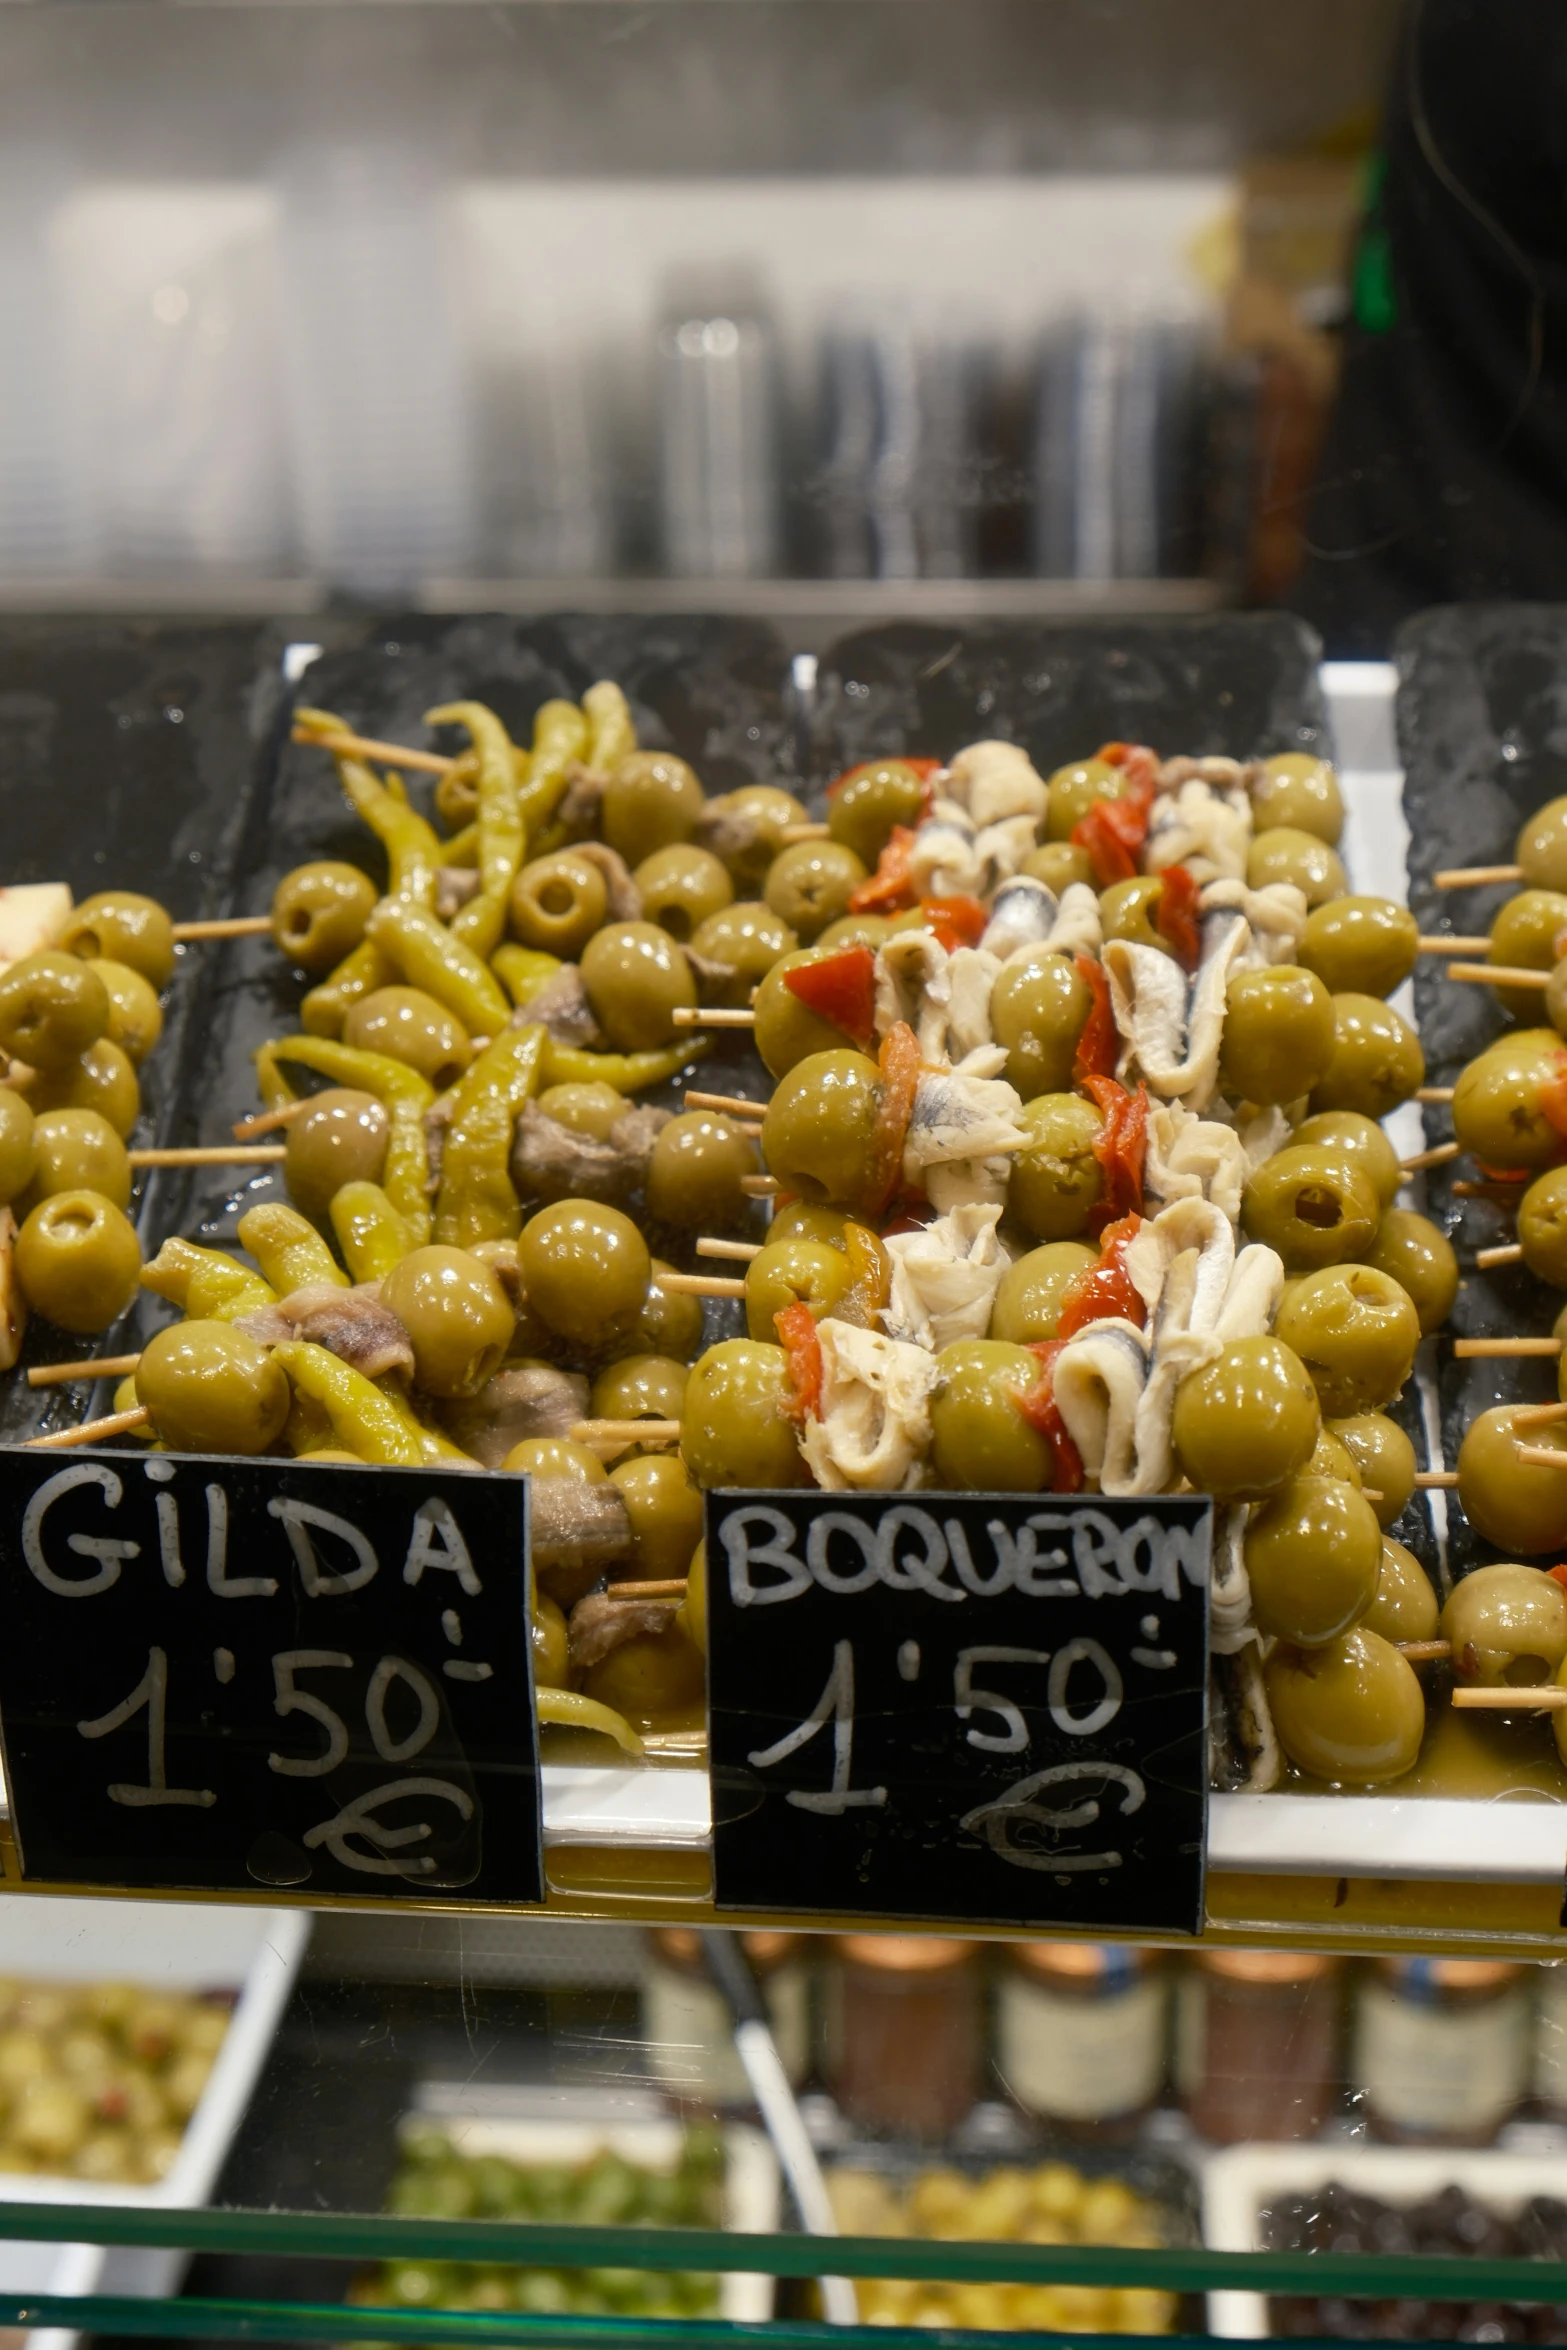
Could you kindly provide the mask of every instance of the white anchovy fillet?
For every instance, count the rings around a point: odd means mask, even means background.
[[[915,892],[920,898],[958,894],[979,894],[985,871],[983,856],[976,852],[976,829],[966,810],[953,801],[937,800],[925,821],[917,828],[909,855],[909,873]]]
[[[946,1017],[946,1058],[958,1065],[992,1044],[990,1005],[992,988],[1002,966],[997,954],[982,948],[959,947],[950,954],[948,970],[950,997]]]
[[[1135,1071],[1159,1097],[1183,1099],[1193,1110],[1203,1110],[1215,1092],[1229,977],[1250,941],[1245,918],[1220,911],[1204,920],[1203,958],[1191,982],[1173,957],[1133,941],[1108,940],[1102,953],[1117,1027],[1124,1044],[1121,1072]]]
[[[1015,1088],[997,1078],[970,1068],[926,1070],[918,1077],[903,1158],[904,1178],[915,1188],[928,1168],[948,1161],[967,1160],[1025,1149],[1030,1138],[1016,1121],[1023,1103]],[[980,1057],[982,1066],[992,1058],[989,1054]]]
[[[1263,773],[1263,761],[1243,763],[1224,755],[1208,755],[1196,758],[1185,755],[1178,755],[1161,763],[1157,779],[1161,793],[1174,792],[1188,780],[1198,779],[1222,789],[1252,789]]]
[[[1135,1422],[1148,1370],[1148,1342],[1145,1334],[1126,1321],[1108,1318],[1089,1324],[1069,1341],[1055,1361],[1052,1380],[1053,1397],[1088,1475],[1097,1478],[1106,1494],[1131,1492],[1136,1471]]]
[[[953,759],[945,777],[950,796],[966,807],[979,827],[1022,814],[1035,822],[1046,813],[1048,789],[1021,745],[990,739],[963,748]]]
[[[1177,1102],[1152,1105],[1148,1119],[1144,1176],[1145,1196],[1164,1205],[1196,1196],[1209,1200],[1233,1223],[1238,1220],[1244,1188],[1252,1169],[1241,1135],[1224,1123],[1200,1118]]]
[[[1216,1333],[1225,1344],[1243,1338],[1264,1336],[1271,1330],[1284,1287],[1285,1273],[1282,1259],[1265,1244],[1250,1244],[1237,1254]]]
[[[1293,964],[1306,924],[1308,909],[1304,892],[1290,883],[1274,883],[1253,891],[1240,880],[1226,879],[1209,882],[1200,892],[1200,909],[1203,916],[1219,911],[1237,912],[1246,918],[1252,934],[1247,960],[1254,965]]]
[[[951,993],[948,954],[930,932],[912,930],[896,934],[877,949],[874,966],[874,1016],[877,1033],[884,1037],[900,1021],[913,1028],[923,1059],[938,1063],[946,1059],[947,1010]]]
[[[1021,874],[1003,882],[995,893],[981,946],[1004,961],[1016,950],[1047,943],[1060,914],[1060,901],[1044,882]]]
[[[937,1376],[934,1355],[926,1349],[828,1318],[816,1326],[823,1371],[820,1414],[808,1419],[798,1447],[820,1486],[827,1490],[907,1491],[921,1484],[931,1440],[929,1398]]]
[[[1217,1356],[1221,1347],[1217,1332],[1235,1262],[1234,1231],[1228,1220],[1213,1203],[1195,1197],[1173,1204],[1145,1223],[1125,1250],[1126,1269],[1145,1304],[1150,1355],[1148,1373],[1134,1419],[1135,1468],[1123,1490],[1140,1494],[1162,1490],[1170,1484],[1174,1468],[1171,1427],[1176,1389],[1182,1379]]]
[[[1213,1570],[1210,1586],[1211,1647],[1216,1653],[1231,1654],[1258,1636],[1251,1627],[1251,1597],[1244,1557],[1244,1538],[1248,1517],[1248,1508],[1244,1504],[1217,1508],[1215,1514]]]
[[[983,862],[983,883],[975,894],[986,898],[1002,882],[1016,875],[1037,844],[1035,822],[1027,816],[1013,816],[988,824],[975,837],[974,852]]]
[[[971,1159],[947,1161],[928,1167],[925,1178],[925,1195],[941,1217],[974,1207],[1005,1207],[1011,1166],[1010,1157],[996,1154]]]
[[[1052,948],[1070,954],[1082,952],[1097,956],[1101,950],[1102,932],[1098,895],[1088,884],[1071,883],[1062,894],[1058,916],[1046,943]]]
[[[937,1352],[959,1340],[984,1338],[988,1329],[996,1291],[1011,1261],[996,1232],[1002,1209],[997,1205],[963,1206],[916,1231],[892,1235],[883,1243],[892,1262],[890,1301],[881,1317],[890,1336]]]
[[[1144,853],[1144,869],[1151,873],[1182,863],[1199,884],[1218,878],[1243,878],[1252,832],[1251,806],[1244,789],[1220,790],[1196,778],[1183,783],[1174,794],[1163,794],[1153,803]]]

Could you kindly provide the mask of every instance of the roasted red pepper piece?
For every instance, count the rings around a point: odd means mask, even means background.
[[[823,1361],[814,1318],[804,1301],[798,1301],[774,1314],[774,1321],[793,1393],[789,1411],[792,1418],[800,1420],[819,1415],[823,1380]]]
[[[916,900],[911,875],[911,852],[916,833],[909,827],[895,826],[881,853],[876,872],[855,888],[848,903],[852,912],[886,912],[910,909]]]
[[[1099,887],[1136,876],[1139,856],[1146,839],[1150,813],[1157,786],[1157,759],[1146,746],[1112,743],[1102,746],[1097,756],[1106,763],[1118,767],[1127,781],[1119,799],[1096,801],[1073,828],[1070,841],[1087,852]]]
[[[1082,1087],[1089,1076],[1113,1076],[1119,1049],[1107,975],[1097,959],[1080,952],[1074,959],[1076,972],[1090,992],[1093,1000],[1074,1052],[1073,1083]]]
[[[1565,1588],[1567,1588],[1567,1563],[1559,1563],[1546,1571],[1550,1578],[1556,1581]]]
[[[1199,888],[1189,869],[1178,864],[1163,869],[1159,894],[1153,913],[1154,925],[1188,973],[1195,971],[1200,959],[1200,936],[1198,922]]]
[[[979,944],[989,919],[984,907],[978,899],[965,893],[945,897],[921,900],[921,910],[925,924],[949,953],[961,946],[975,947]]]
[[[875,964],[873,951],[865,944],[852,944],[814,963],[800,965],[783,973],[784,986],[808,1009],[841,1030],[864,1050],[874,1039]]]
[[[882,1040],[879,1056],[881,1075],[881,1104],[872,1144],[872,1163],[868,1178],[866,1207],[877,1221],[900,1187],[903,1153],[922,1064],[917,1040],[908,1024],[899,1021]]]
[[[1091,1146],[1103,1172],[1103,1196],[1090,1213],[1088,1229],[1096,1237],[1105,1227],[1130,1215],[1140,1217],[1143,1206],[1143,1184],[1149,1104],[1146,1088],[1141,1083],[1133,1095],[1114,1079],[1090,1075],[1083,1080],[1083,1088],[1103,1114],[1103,1123]]]
[[[1054,1365],[1065,1341],[1036,1342],[1029,1349],[1041,1364],[1037,1384],[1017,1401],[1022,1417],[1049,1443],[1053,1461],[1051,1492],[1067,1495],[1082,1490],[1084,1473],[1081,1457],[1056,1404],[1053,1391]]]
[[[1059,1338],[1068,1339],[1094,1321],[1107,1318],[1121,1319],[1141,1328],[1146,1322],[1146,1307],[1127,1270],[1124,1252],[1140,1228],[1141,1217],[1132,1214],[1106,1228],[1101,1238],[1099,1263],[1080,1272],[1067,1286],[1058,1323]]]
[[[1567,1138],[1567,1055],[1559,1055],[1557,1059],[1556,1074],[1542,1089],[1540,1096],[1540,1110],[1547,1122],[1560,1134]]]

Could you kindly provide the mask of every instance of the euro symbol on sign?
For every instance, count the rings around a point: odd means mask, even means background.
[[[1112,1869],[1124,1864],[1120,1852],[1068,1853],[1056,1849],[1054,1840],[1071,1831],[1095,1825],[1101,1814],[1101,1802],[1091,1795],[1060,1804],[1039,1800],[1047,1789],[1085,1781],[1098,1782],[1102,1793],[1106,1782],[1118,1782],[1121,1793],[1119,1812],[1124,1816],[1142,1808],[1147,1790],[1138,1774],[1120,1765],[1086,1759],[1049,1768],[1023,1779],[999,1797],[972,1810],[960,1822],[961,1827],[983,1838],[998,1857],[1013,1865],[1055,1874]]]
[[[353,1800],[330,1819],[307,1831],[302,1839],[307,1848],[325,1847],[343,1866],[362,1873],[402,1877],[431,1875],[438,1866],[433,1856],[424,1853],[402,1861],[379,1856],[429,1841],[432,1831],[427,1820],[396,1828],[384,1824],[374,1816],[380,1806],[405,1798],[424,1795],[451,1802],[464,1822],[474,1816],[473,1798],[454,1784],[434,1777],[409,1777],[390,1782]],[[374,1855],[353,1849],[347,1839],[357,1835],[379,1850]]]

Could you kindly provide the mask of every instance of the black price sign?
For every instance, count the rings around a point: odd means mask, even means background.
[[[880,1496],[710,1493],[706,1520],[715,1897],[719,1907],[1123,1930],[1201,1931],[1207,1794],[1207,1608],[1213,1505],[1201,1497],[1053,1500],[1003,1495]]]
[[[543,1898],[537,1728],[531,1686],[526,1487],[521,1478],[232,1458],[60,1454],[0,1449],[0,1724],[14,1826],[26,1878],[130,1887],[245,1889],[282,1887],[363,1898],[459,1892],[469,1901],[536,1902]]]

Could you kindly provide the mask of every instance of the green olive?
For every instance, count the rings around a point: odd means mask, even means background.
[[[896,932],[894,921],[889,917],[872,913],[849,913],[830,924],[818,936],[814,943],[817,951],[834,951],[850,945],[864,944],[875,951]]]
[[[1567,1288],[1567,1166],[1550,1169],[1536,1177],[1522,1196],[1517,1213],[1517,1236],[1523,1250],[1523,1263],[1537,1278],[1559,1288]]]
[[[991,991],[990,1016],[994,1041],[1008,1050],[1005,1077],[1027,1103],[1038,1095],[1064,1093],[1072,1086],[1075,1050],[1093,1001],[1070,956],[1038,946],[1010,958],[998,976]]]
[[[1369,1411],[1331,1420],[1330,1431],[1340,1441],[1357,1464],[1363,1485],[1384,1529],[1402,1514],[1413,1493],[1417,1464],[1413,1443],[1401,1427],[1382,1414]]]
[[[417,987],[394,985],[373,990],[350,1006],[344,1022],[343,1042],[350,1046],[384,1054],[411,1067],[442,1092],[455,1084],[473,1057],[473,1046],[465,1028],[447,1008]]]
[[[616,1420],[650,1419],[679,1420],[689,1372],[687,1364],[669,1357],[640,1353],[621,1358],[601,1372],[593,1383],[589,1408],[591,1417]]]
[[[1364,1627],[1396,1645],[1433,1640],[1437,1634],[1439,1605],[1436,1593],[1418,1559],[1403,1544],[1384,1538],[1376,1594],[1371,1607],[1362,1619]]]
[[[959,1490],[1039,1492],[1050,1487],[1054,1460],[1048,1440],[1022,1415],[1021,1402],[1039,1383],[1039,1362],[1025,1347],[987,1339],[962,1341],[944,1348],[936,1358],[936,1383],[931,1393],[932,1467],[938,1486]]]
[[[1414,1305],[1397,1280],[1369,1265],[1339,1263],[1289,1283],[1275,1318],[1275,1332],[1302,1360],[1317,1389],[1324,1413],[1336,1419],[1381,1408],[1398,1394],[1411,1373],[1421,1331]]]
[[[703,991],[705,1001],[743,1007],[780,957],[792,952],[798,945],[797,934],[761,901],[743,901],[703,919],[691,939],[691,952],[705,967],[722,966],[730,977],[704,978]]]
[[[819,1239],[801,1238],[772,1240],[747,1267],[745,1277],[745,1305],[748,1333],[753,1340],[776,1340],[775,1316],[797,1302],[806,1302],[817,1321],[829,1315],[852,1284],[852,1269],[843,1250]]]
[[[32,1178],[36,1157],[34,1112],[22,1096],[9,1087],[0,1086],[0,1204],[8,1204],[22,1193]]]
[[[1554,1680],[1567,1652],[1567,1594],[1548,1572],[1520,1564],[1500,1564],[1471,1570],[1458,1581],[1442,1608],[1438,1633],[1451,1644],[1454,1672],[1460,1681],[1491,1686],[1538,1687]]]
[[[1251,792],[1256,829],[1287,828],[1309,834],[1336,848],[1344,825],[1344,804],[1335,771],[1329,762],[1305,752],[1272,755],[1263,762],[1262,772]]]
[[[703,1490],[719,1487],[785,1488],[810,1482],[799,1452],[792,1415],[793,1393],[781,1347],[747,1339],[724,1342],[708,1349],[696,1362],[687,1388],[682,1423],[681,1453],[693,1481]]]
[[[1097,1262],[1097,1251],[1081,1243],[1069,1240],[1044,1245],[1029,1252],[1010,1267],[997,1287],[988,1334],[993,1339],[1024,1346],[1055,1339],[1067,1288],[1077,1276]]]
[[[1417,1759],[1424,1730],[1424,1698],[1415,1672],[1395,1646],[1361,1624],[1328,1647],[1304,1650],[1281,1646],[1265,1668],[1267,1693],[1279,1742],[1295,1767],[1331,1783],[1358,1786],[1383,1784],[1403,1776]]]
[[[1335,1037],[1332,1059],[1310,1094],[1312,1112],[1352,1110],[1378,1121],[1414,1093],[1425,1080],[1424,1057],[1416,1033],[1396,1010],[1371,995],[1338,992],[1333,998]]]
[[[59,1108],[88,1108],[101,1114],[123,1139],[130,1135],[140,1113],[140,1090],[134,1066],[123,1050],[104,1036],[66,1067],[38,1074],[27,1087],[27,1098],[36,1115]]]
[[[1500,1549],[1524,1554],[1561,1553],[1567,1546],[1567,1429],[1557,1424],[1515,1426],[1520,1404],[1489,1408],[1472,1421],[1462,1441],[1457,1464],[1459,1501],[1472,1527]],[[1563,1454],[1561,1470],[1520,1461],[1517,1448],[1524,1444]]]
[[[568,960],[577,958],[608,917],[608,891],[605,876],[599,864],[568,849],[536,858],[521,868],[512,884],[508,905],[510,932],[523,946]]]
[[[707,1650],[706,1563],[705,1541],[698,1541],[686,1570],[687,1586],[686,1596],[676,1615],[676,1622],[705,1657]]]
[[[1311,1455],[1299,1474],[1300,1478],[1336,1481],[1348,1484],[1358,1492],[1362,1484],[1361,1472],[1357,1463],[1346,1447],[1324,1426],[1320,1431]]]
[[[163,1033],[163,1014],[156,991],[140,973],[109,958],[97,958],[92,967],[109,995],[109,1015],[105,1038],[120,1047],[135,1068],[139,1068],[155,1048]]]
[[[1049,840],[1026,858],[1020,870],[1026,876],[1040,880],[1058,896],[1074,883],[1092,886],[1095,880],[1091,861],[1087,851],[1066,841]]]
[[[603,1463],[588,1446],[565,1438],[535,1438],[521,1440],[507,1455],[502,1465],[506,1473],[530,1475],[537,1478],[592,1484],[608,1482],[608,1474]]]
[[[553,1332],[582,1344],[598,1344],[620,1332],[630,1333],[643,1309],[653,1268],[646,1244],[634,1223],[620,1211],[584,1199],[564,1199],[543,1209],[525,1224],[518,1243],[518,1260],[527,1302]],[[646,1351],[679,1352],[674,1348],[650,1348]]]
[[[844,1254],[846,1250],[845,1230],[849,1220],[842,1210],[793,1199],[778,1209],[767,1227],[767,1246],[799,1238],[822,1242]]]
[[[1567,957],[1552,966],[1543,995],[1543,1008],[1546,1018],[1559,1037],[1567,1033]]]
[[[175,945],[170,917],[157,901],[135,892],[116,890],[97,893],[76,906],[63,928],[57,945],[79,958],[91,961],[105,955],[138,971],[157,991],[166,986],[174,970]]]
[[[649,1213],[667,1222],[699,1233],[731,1229],[745,1218],[750,1204],[741,1182],[760,1173],[756,1144],[738,1120],[720,1113],[693,1111],[672,1117],[655,1138],[646,1176],[645,1195]]]
[[[1379,1220],[1379,1203],[1369,1176],[1353,1160],[1326,1146],[1293,1144],[1273,1154],[1252,1174],[1243,1193],[1242,1220],[1248,1236],[1277,1250],[1289,1272],[1310,1271],[1361,1256],[1374,1242]]]
[[[136,1371],[137,1393],[163,1443],[178,1453],[257,1455],[267,1450],[281,1433],[290,1408],[291,1390],[283,1369],[267,1349],[232,1324],[211,1320],[189,1320],[161,1330],[144,1347]]]
[[[602,1080],[580,1083],[565,1083],[547,1088],[538,1096],[537,1106],[543,1114],[572,1131],[606,1143],[614,1128],[627,1113],[627,1099]]]
[[[1456,1082],[1452,1110],[1454,1132],[1461,1149],[1489,1168],[1539,1170],[1554,1163],[1563,1138],[1541,1109],[1541,1098],[1567,1068],[1561,1038],[1550,1028],[1523,1031],[1488,1048],[1462,1070]]]
[[[780,1078],[808,1056],[841,1048],[847,1040],[843,1029],[810,1009],[787,987],[787,974],[822,960],[833,951],[817,945],[785,954],[774,963],[756,990],[754,1045],[772,1077]]]
[[[641,1632],[624,1641],[586,1671],[582,1679],[582,1693],[599,1703],[607,1705],[641,1730],[652,1729],[663,1717],[683,1713],[700,1702],[705,1684],[702,1655],[673,1621],[665,1632]]]
[[[902,760],[892,758],[868,763],[853,772],[829,794],[828,822],[831,838],[850,848],[867,870],[874,869],[894,827],[918,828],[927,803],[927,787],[915,770]]]
[[[1304,892],[1309,910],[1347,893],[1347,876],[1335,849],[1314,834],[1294,827],[1280,826],[1255,833],[1247,853],[1246,883],[1254,891],[1276,883],[1290,883]]]
[[[1174,952],[1157,926],[1154,919],[1163,895],[1163,880],[1161,875],[1139,875],[1111,884],[1100,895],[1101,929],[1104,938],[1134,942],[1168,953]]]
[[[1025,1104],[1017,1122],[1031,1137],[1029,1148],[1012,1156],[1007,1207],[1034,1239],[1041,1241],[1067,1240],[1085,1232],[1091,1211],[1102,1196],[1104,1172],[1092,1149],[1104,1123],[1100,1112],[1080,1096],[1060,1091],[1039,1094]]]
[[[1388,899],[1352,894],[1330,900],[1309,914],[1298,952],[1299,963],[1317,974],[1331,993],[1351,992],[1386,998],[1411,975],[1418,955],[1418,924],[1408,909]]]
[[[22,1200],[28,1210],[41,1199],[61,1192],[84,1189],[101,1194],[122,1210],[128,1206],[131,1192],[131,1173],[124,1143],[108,1122],[95,1112],[86,1110],[59,1110],[41,1114],[32,1125],[36,1169]]]
[[[384,1169],[390,1126],[388,1111],[376,1097],[357,1088],[328,1088],[312,1098],[309,1108],[286,1128],[284,1172],[291,1199],[300,1212],[318,1222],[326,1218],[331,1200],[344,1184],[354,1181],[378,1182]]]
[[[786,1192],[805,1201],[841,1204],[852,1210],[865,1203],[875,1175],[875,1146],[882,1091],[876,1063],[851,1049],[814,1053],[791,1068],[780,1080],[768,1104],[763,1122],[762,1151],[767,1168]]]
[[[1047,841],[1068,842],[1074,827],[1097,801],[1120,799],[1125,789],[1124,771],[1096,757],[1062,766],[1048,778]]]
[[[1338,1638],[1367,1613],[1377,1592],[1382,1550],[1381,1530],[1371,1505],[1349,1484],[1299,1475],[1252,1515],[1243,1542],[1256,1624],[1266,1634],[1310,1649]]]
[[[633,878],[642,900],[643,916],[683,943],[688,943],[703,922],[733,903],[733,886],[724,865],[710,851],[686,844],[673,844],[655,852],[638,866]]]
[[[808,821],[806,809],[794,795],[774,785],[748,785],[707,801],[696,829],[696,837],[724,863],[736,890],[753,899],[759,895],[772,861],[785,844],[782,836],[786,828]]]
[[[1326,1072],[1335,1050],[1334,1001],[1316,974],[1296,966],[1278,965],[1235,972],[1228,984],[1221,1058],[1221,1083],[1229,1093],[1262,1106],[1293,1100],[1308,1092]]]
[[[1326,1147],[1368,1175],[1382,1207],[1386,1211],[1405,1180],[1398,1156],[1381,1125],[1358,1112],[1334,1110],[1309,1117],[1293,1130],[1292,1142],[1296,1145]]]
[[[698,777],[683,759],[664,751],[635,751],[620,761],[605,789],[600,814],[602,837],[633,869],[660,848],[690,839],[704,810],[704,795]]]
[[[781,850],[768,870],[763,894],[768,907],[807,943],[850,909],[849,900],[866,877],[866,867],[851,849],[831,839],[794,843]]]
[[[682,948],[653,922],[615,923],[599,930],[583,951],[580,965],[582,981],[596,1020],[612,1046],[626,1052],[654,1049],[672,1042],[678,1031],[673,1015],[677,1008],[695,1007],[698,999],[694,978]]]
[[[1533,887],[1567,892],[1567,798],[1557,798],[1545,804],[1526,821],[1517,835],[1516,856],[1526,883]]]
[[[414,1384],[432,1395],[450,1399],[474,1395],[499,1368],[513,1339],[516,1317],[505,1288],[494,1270],[461,1248],[433,1245],[415,1249],[395,1266],[381,1283],[381,1302],[407,1329],[415,1358]]]
[[[621,1462],[610,1473],[610,1481],[620,1489],[630,1517],[636,1577],[645,1580],[662,1580],[685,1575],[702,1536],[704,1507],[700,1490],[693,1483],[683,1460],[674,1453],[643,1454]]]
[[[1304,1365],[1288,1347],[1272,1337],[1227,1342],[1218,1358],[1186,1376],[1177,1388],[1172,1423],[1173,1449],[1192,1486],[1235,1501],[1264,1499],[1285,1484],[1311,1456],[1320,1426],[1318,1396]]]
[[[534,1679],[537,1686],[543,1688],[562,1688],[566,1686],[569,1672],[569,1639],[564,1612],[553,1598],[538,1590],[534,1596],[531,1630]]]
[[[1422,1334],[1427,1336],[1444,1325],[1455,1301],[1459,1282],[1459,1265],[1449,1240],[1430,1219],[1411,1210],[1385,1209],[1373,1247],[1366,1252],[1364,1262],[1396,1280],[1414,1302]]]
[[[137,1292],[142,1259],[136,1233],[119,1206],[91,1190],[80,1189],[52,1195],[30,1210],[14,1246],[16,1272],[27,1301],[36,1312],[69,1332],[85,1335],[105,1331],[127,1307]]]
[[[107,1032],[110,1014],[109,996],[91,963],[64,952],[46,950],[16,960],[0,972],[0,1047],[42,1073],[52,1073],[69,1067]]]
[[[1506,902],[1492,924],[1487,962],[1496,965],[1549,972],[1561,958],[1562,947],[1567,944],[1567,895],[1555,890],[1525,889]],[[1541,1006],[1537,990],[1497,987],[1496,998],[1509,1017],[1523,1022],[1535,1018]]]
[[[703,1349],[705,1328],[702,1300],[684,1291],[666,1291],[659,1280],[675,1268],[653,1256],[648,1287],[636,1317],[626,1335],[626,1343],[637,1350],[672,1357],[690,1364]]]
[[[275,889],[271,909],[272,940],[294,966],[318,978],[326,976],[363,941],[367,923],[380,895],[368,875],[352,864],[338,860],[320,860],[301,865],[284,876]]]

